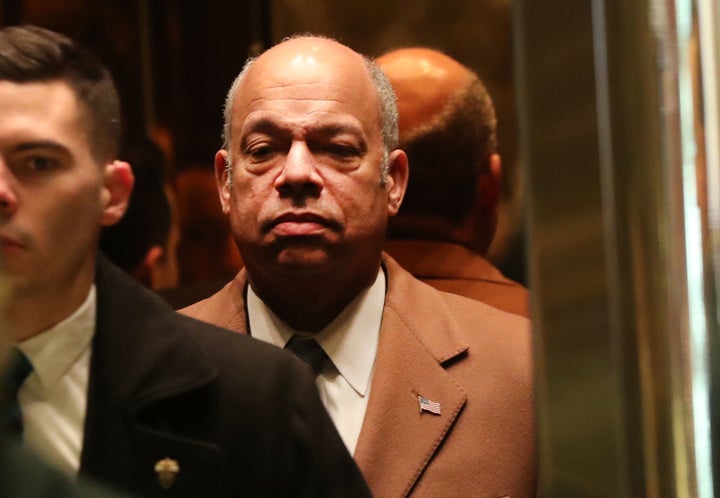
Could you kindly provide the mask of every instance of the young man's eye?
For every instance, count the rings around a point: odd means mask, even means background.
[[[59,163],[55,158],[48,157],[42,156],[33,156],[26,158],[25,163],[27,169],[33,172],[39,173],[49,171],[54,169],[58,167]]]

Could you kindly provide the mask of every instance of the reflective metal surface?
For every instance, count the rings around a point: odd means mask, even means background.
[[[715,364],[710,361],[717,341],[717,198],[717,53],[717,17],[704,29],[699,20],[718,7],[710,1],[656,0],[573,2],[520,0],[515,5],[517,70],[521,129],[521,153],[527,169],[528,229],[538,382],[541,479],[543,496],[713,497],[711,462],[711,390]]]

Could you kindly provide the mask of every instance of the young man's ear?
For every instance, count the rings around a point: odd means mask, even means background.
[[[409,175],[408,158],[404,151],[397,149],[388,154],[388,165],[389,165],[386,185],[385,185],[388,196],[388,216],[394,216],[399,210],[406,191]]]
[[[228,163],[230,160],[229,155],[227,150],[221,149],[216,153],[214,164],[216,182],[223,213],[228,214],[230,207],[230,187],[228,184]]]
[[[134,177],[130,165],[126,162],[117,160],[106,165],[105,167],[101,197],[102,207],[101,225],[106,226],[112,225],[118,222],[126,212],[134,184]]]

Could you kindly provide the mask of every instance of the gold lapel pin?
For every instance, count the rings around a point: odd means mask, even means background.
[[[154,469],[158,476],[158,482],[163,489],[169,489],[174,483],[177,475],[180,469],[177,461],[168,457],[160,460],[155,464],[155,469]]]

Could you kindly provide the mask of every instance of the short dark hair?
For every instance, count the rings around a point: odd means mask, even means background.
[[[120,100],[109,70],[91,53],[64,35],[35,26],[12,26],[0,29],[0,79],[20,83],[41,82],[59,80],[68,84],[90,121],[87,132],[91,150],[97,159],[103,161],[114,159],[117,155],[121,132],[121,117]]]
[[[471,83],[456,94],[452,100],[435,119],[401,137],[400,147],[407,153],[411,170],[406,194],[399,213],[429,216],[438,216],[456,223],[462,222],[471,212],[475,199],[478,180],[487,170],[489,156],[496,152],[496,119],[494,107],[486,88],[478,78],[474,78]]]
[[[127,272],[132,273],[143,261],[149,249],[156,245],[166,249],[171,227],[171,208],[165,190],[165,162],[163,154],[159,147],[148,138],[129,139],[120,156],[131,164],[135,178],[135,185],[125,214],[119,222],[111,226],[103,227],[100,239],[100,250],[106,254],[110,260]]]

